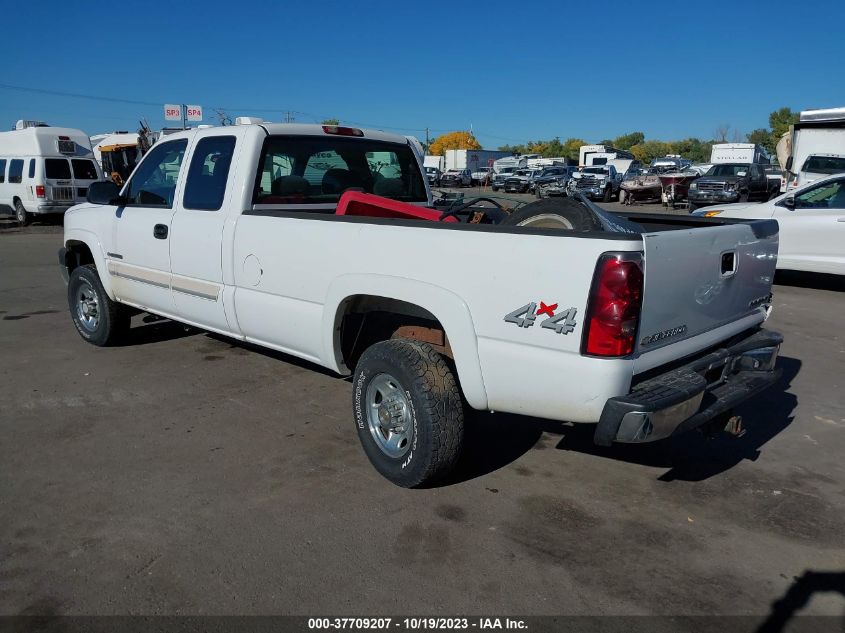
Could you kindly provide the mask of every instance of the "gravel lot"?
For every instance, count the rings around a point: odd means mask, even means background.
[[[771,328],[783,332],[783,383],[740,410],[749,429],[743,438],[688,436],[650,446],[599,448],[591,444],[591,428],[498,414],[474,413],[470,418],[467,455],[454,479],[435,489],[408,491],[389,485],[368,464],[353,430],[348,382],[298,360],[162,321],[138,318],[130,343],[120,348],[98,349],[84,343],[71,326],[55,254],[61,242],[60,226],[38,226],[22,230],[0,226],[0,335],[2,390],[0,424],[0,614],[563,614],[766,614],[790,589],[810,596],[802,612],[842,616],[845,593],[845,351],[842,326],[845,291],[840,281],[791,275],[778,277]]]

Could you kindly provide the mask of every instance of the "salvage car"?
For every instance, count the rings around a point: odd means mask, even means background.
[[[607,202],[620,193],[621,178],[613,165],[586,166],[572,176],[575,181],[574,189],[590,199],[602,200]]]
[[[480,167],[471,173],[471,180],[473,185],[484,185],[488,184],[492,170],[492,167]]]
[[[528,191],[531,177],[535,171],[528,169],[517,169],[504,180],[502,187],[505,192],[523,193]]]
[[[411,488],[445,477],[460,456],[464,431],[464,406],[594,425],[597,444],[650,442],[696,428],[725,427],[732,407],[776,382],[780,334],[761,328],[769,312],[778,236],[776,221],[610,214],[584,199],[539,200],[513,211],[490,199],[494,206],[482,207],[470,201],[435,210],[419,147],[406,137],[344,126],[254,123],[177,132],[153,145],[122,188],[109,181],[92,184],[86,202],[67,211],[59,263],[66,281],[70,321],[83,340],[98,347],[116,344],[127,334],[133,312],[149,312],[234,339],[289,354],[351,378],[351,425],[372,465],[392,483]],[[385,177],[377,166],[393,165],[395,176]],[[123,349],[124,362],[132,362],[131,348]]]
[[[440,186],[441,172],[439,168],[429,166],[425,167],[425,171],[427,179],[430,185],[435,186]]]
[[[719,205],[695,211],[694,215],[706,217],[724,217],[754,219],[763,218],[777,220],[779,225],[779,249],[777,268],[822,273],[845,275],[845,173],[818,180],[764,203]]]
[[[770,200],[779,194],[780,182],[767,178],[764,165],[756,163],[723,163],[714,165],[707,173],[690,184],[688,192],[688,203],[690,211],[702,206],[720,203],[747,202],[753,200]]]
[[[574,167],[560,166],[554,166],[543,169],[533,180],[533,190],[537,198],[548,197],[554,195],[565,195],[566,184],[575,169]]]
[[[443,173],[440,179],[440,186],[447,187],[466,187],[471,186],[472,181],[470,171],[467,169],[460,170],[456,169],[450,169]]]

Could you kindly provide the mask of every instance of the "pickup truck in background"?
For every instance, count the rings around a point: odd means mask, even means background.
[[[613,165],[586,166],[571,176],[575,179],[574,190],[590,199],[608,202],[614,197],[618,197],[622,180],[621,176]]]
[[[650,442],[700,427],[724,427],[733,407],[776,382],[775,364],[782,337],[761,327],[769,312],[778,240],[777,222],[607,213],[580,197],[532,202],[516,211],[459,204],[444,212],[434,209],[419,150],[404,137],[345,126],[256,123],[177,132],[153,145],[122,188],[108,181],[93,184],[86,202],[67,211],[59,263],[68,284],[68,305],[73,326],[84,340],[99,347],[116,343],[127,333],[133,313],[148,312],[298,357],[352,378],[351,419],[366,455],[381,474],[399,486],[420,486],[445,476],[456,463],[464,439],[463,406],[594,425],[598,444]]]
[[[707,173],[690,184],[688,195],[688,204],[690,212],[701,206],[736,202],[741,203],[752,201],[768,201],[780,194],[780,181],[766,177],[765,164],[753,163],[723,163],[714,165]]]

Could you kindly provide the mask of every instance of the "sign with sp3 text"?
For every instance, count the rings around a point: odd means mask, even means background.
[[[165,120],[172,121],[180,121],[182,118],[182,106],[177,104],[164,104],[164,116]]]

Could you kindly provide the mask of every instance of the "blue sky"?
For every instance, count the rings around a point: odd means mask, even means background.
[[[727,124],[743,133],[767,125],[769,112],[784,105],[794,109],[845,106],[845,2],[613,2],[497,2],[421,2],[383,1],[331,2],[86,2],[48,1],[14,4],[14,20],[4,8],[5,24],[18,23],[22,28],[4,29],[4,61],[0,79],[0,127],[7,129],[19,118],[34,118],[95,133],[135,128],[142,116],[156,129],[165,125],[161,103],[203,104],[207,123],[215,122],[212,107],[224,107],[231,116],[252,115],[279,122],[289,110],[300,123],[338,116],[343,122],[421,136],[471,127],[485,147],[557,136],[597,141],[640,129],[649,138],[669,140],[691,136],[710,138],[718,125]],[[150,104],[110,102],[11,89],[7,86],[116,98]]]

